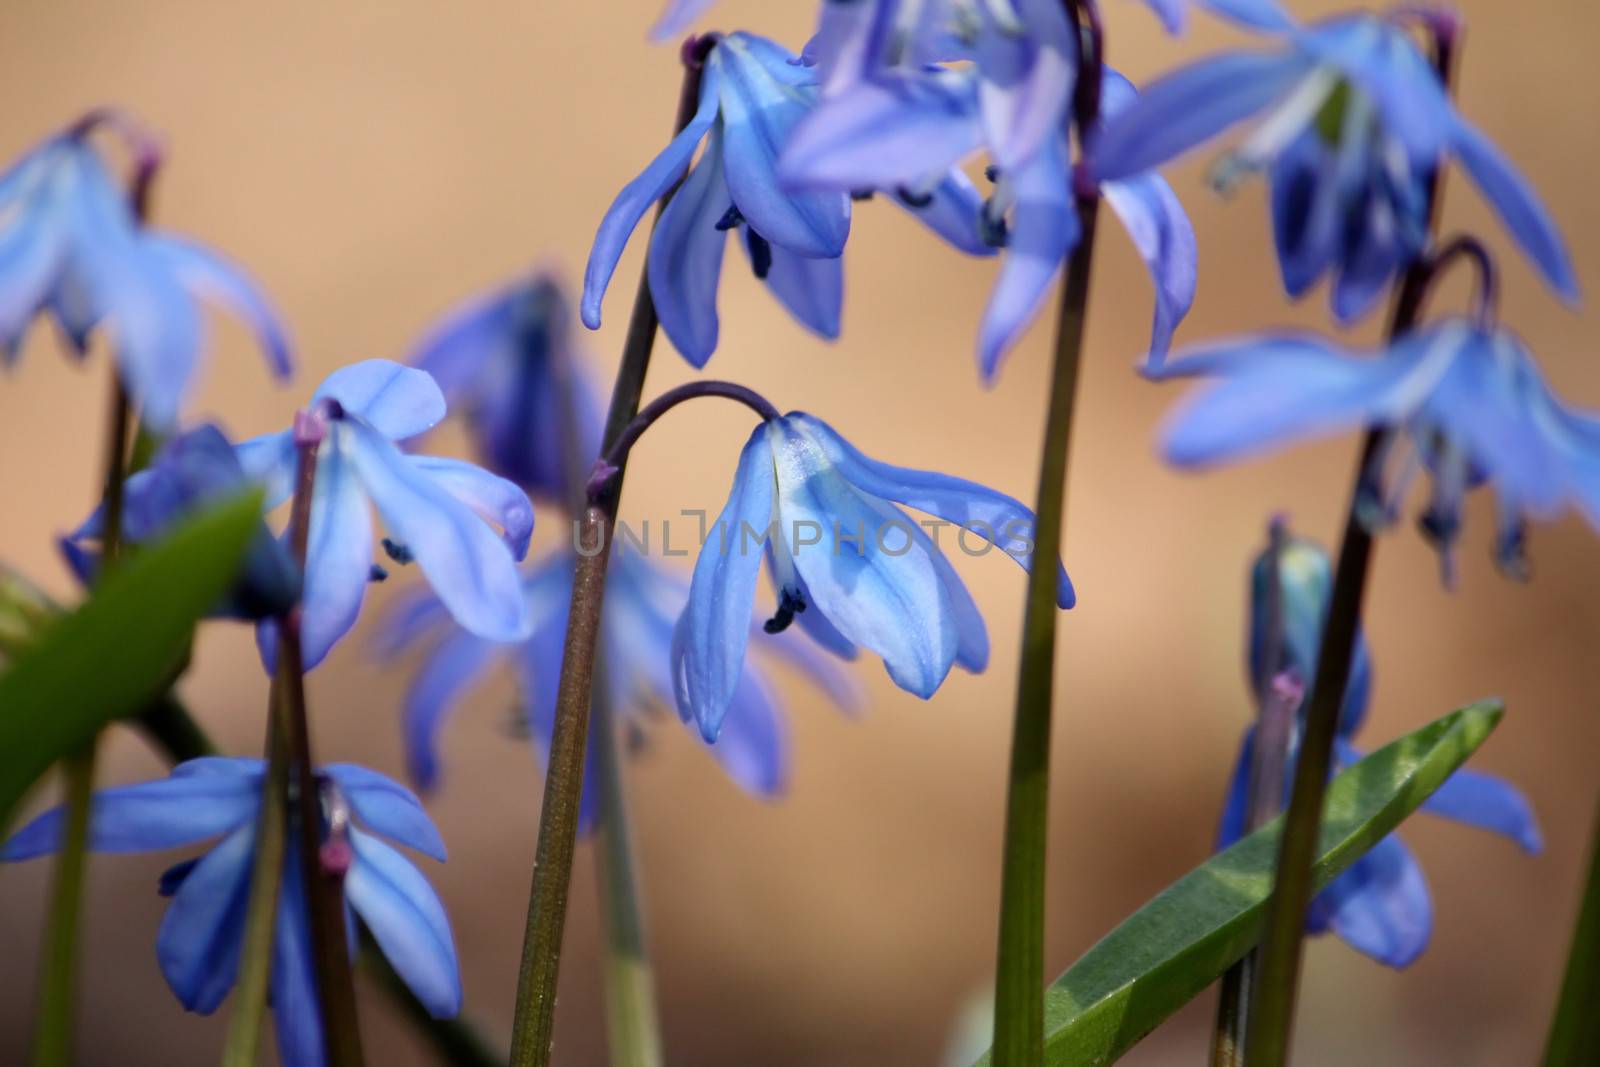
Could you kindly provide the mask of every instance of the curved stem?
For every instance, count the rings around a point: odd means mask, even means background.
[[[721,380],[699,380],[669,390],[654,400],[629,421],[596,463],[587,487],[588,497],[592,501],[605,494],[612,479],[618,474],[632,448],[646,430],[670,410],[687,401],[702,397],[720,397],[736,401],[751,409],[765,422],[780,418],[777,408],[755,391],[735,383]]]
[[[1473,317],[1480,328],[1490,329],[1498,317],[1499,285],[1497,265],[1492,255],[1479,239],[1470,235],[1459,235],[1446,242],[1424,259],[1417,284],[1421,290],[1413,297],[1419,304],[1425,301],[1435,286],[1448,272],[1457,260],[1468,259],[1475,268],[1477,279],[1473,305]]]
[[[580,796],[605,577],[610,554],[603,551],[590,556],[581,553],[575,565],[567,632],[548,760],[515,1011],[511,1056],[513,1067],[548,1065],[552,1051],[556,992]],[[658,324],[646,277],[641,276],[603,439],[605,448],[615,443],[637,412]],[[684,72],[674,130],[685,127],[697,109],[704,61],[718,38],[710,35],[684,42]],[[578,520],[578,542],[603,544],[607,528],[615,518],[624,470],[623,464]],[[655,217],[676,191],[676,186],[662,198]]]
[[[1048,793],[1057,618],[1057,563],[1063,536],[1069,449],[1084,337],[1099,198],[1095,188],[1079,188],[1074,199],[1082,234],[1068,261],[1058,312],[1051,388],[1037,490],[1034,562],[1029,574],[1007,788],[992,1058],[995,1067],[1035,1067],[1043,1062],[1045,897]],[[1074,109],[1081,140],[1097,118],[1102,51],[1097,10],[1092,0],[1069,0],[1069,7],[1083,37],[1084,55]]]
[[[1600,996],[1600,806],[1597,807],[1590,851],[1590,866],[1555,1017],[1551,1029],[1543,1063],[1545,1067],[1582,1067],[1600,1062]]]
[[[1305,918],[1311,895],[1311,866],[1320,837],[1323,803],[1332,765],[1333,748],[1355,648],[1372,550],[1372,535],[1362,518],[1363,480],[1382,444],[1382,431],[1374,426],[1366,434],[1355,474],[1312,686],[1278,855],[1273,894],[1268,903],[1255,994],[1251,1002],[1245,1063],[1251,1067],[1283,1067],[1288,1061],[1300,967]],[[1388,336],[1392,343],[1417,325],[1433,272],[1430,256],[1413,261],[1396,292]],[[1459,36],[1453,32],[1435,37],[1434,62],[1442,84],[1448,93]],[[1440,200],[1437,169],[1427,189],[1430,233],[1436,225]]]

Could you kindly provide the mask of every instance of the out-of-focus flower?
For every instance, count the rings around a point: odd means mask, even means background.
[[[315,666],[356,621],[367,583],[387,576],[373,561],[371,507],[375,506],[389,535],[382,543],[395,563],[416,562],[451,614],[466,628],[492,639],[511,641],[527,636],[529,621],[514,562],[526,553],[534,515],[526,494],[511,482],[460,460],[403,453],[395,444],[424,432],[444,417],[447,404],[428,373],[386,360],[370,360],[343,367],[322,382],[303,417],[320,433],[305,571],[301,631],[305,670]],[[235,451],[247,475],[265,485],[269,510],[291,496],[297,463],[296,430],[285,430],[240,443]],[[266,662],[274,662],[276,624],[265,621],[257,631]],[[505,536],[496,536],[491,523],[499,525]]]
[[[696,20],[714,4],[715,0],[669,0],[650,32],[651,39],[657,41],[671,40],[687,32]]]
[[[775,634],[796,620],[825,647],[843,651],[860,644],[881,656],[895,683],[920,697],[931,697],[955,663],[974,673],[986,667],[989,649],[984,621],[960,577],[929,533],[895,504],[903,504],[961,527],[957,543],[967,554],[982,554],[998,546],[1026,568],[1032,564],[1034,514],[1014,498],[948,475],[891,466],[866,457],[819,419],[797,412],[763,421],[743,449],[729,500],[696,560],[688,601],[674,636],[673,667],[679,713],[696,721],[707,740],[716,738],[742,679],[757,577],[764,554],[780,599],[777,614],[765,626]],[[1065,609],[1075,601],[1071,583],[1060,569],[1058,603]]]
[[[521,485],[531,496],[565,502],[573,499],[568,444],[581,452],[580,470],[599,452],[601,429],[599,413],[572,336],[570,303],[557,280],[543,271],[464,304],[432,329],[409,361],[433,376],[453,410],[466,417],[480,459],[491,470]]]
[[[780,187],[775,162],[791,128],[812,108],[816,98],[815,75],[781,46],[752,34],[735,33],[717,41],[706,57],[698,113],[659,156],[619,194],[601,222],[587,266],[581,310],[585,325],[598,329],[603,296],[626,241],[646,211],[688,171],[687,177],[661,216],[652,234],[647,259],[648,283],[662,327],[679,351],[695,366],[703,366],[716,348],[718,332],[716,299],[727,235],[736,231],[756,273],[801,324],[827,338],[837,337],[842,293],[841,257],[850,225],[850,200],[842,193],[788,192]],[[688,167],[700,141],[707,142],[698,163]]]
[[[1286,288],[1298,295],[1329,270],[1337,275],[1333,305],[1341,318],[1352,319],[1371,307],[1394,272],[1421,252],[1426,238],[1426,184],[1447,155],[1455,158],[1478,185],[1517,242],[1554,289],[1567,300],[1577,299],[1578,283],[1562,236],[1528,183],[1487,137],[1456,112],[1434,71],[1405,30],[1390,17],[1360,14],[1334,18],[1286,35],[1276,52],[1228,51],[1175,72],[1147,86],[1138,101],[1107,123],[1093,148],[1091,164],[1101,178],[1114,179],[1148,171],[1211,139],[1235,124],[1264,112],[1253,132],[1217,166],[1213,178],[1220,188],[1230,188],[1241,176],[1264,169],[1272,171],[1276,230]]]
[[[207,423],[171,439],[159,448],[149,467],[126,479],[121,526],[122,543],[136,546],[157,541],[176,524],[206,508],[247,490],[251,484],[225,435],[216,427]],[[292,606],[298,593],[299,570],[283,545],[271,536],[263,522],[248,548],[241,572],[214,613],[226,617],[256,620],[280,615]],[[87,584],[99,570],[105,508],[102,504],[78,528],[59,541],[63,555],[79,580]]]
[[[1175,34],[1183,32],[1186,28],[1190,8],[1196,6],[1247,29],[1270,32],[1288,30],[1296,23],[1276,0],[1143,0],[1157,14],[1168,31]]]
[[[265,768],[262,760],[208,757],[179,764],[166,779],[102,790],[91,801],[88,848],[99,852],[126,853],[162,851],[220,838],[205,854],[173,866],[161,877],[160,892],[171,899],[156,939],[157,959],[167,983],[187,1010],[209,1015],[219,1007],[234,984],[242,950]],[[443,862],[445,845],[416,798],[402,786],[377,773],[355,765],[324,766],[317,776],[326,843],[348,851],[349,865],[342,878],[345,900],[416,997],[434,1017],[449,1018],[458,1014],[462,993],[453,938],[445,910],[423,874],[383,837]],[[276,918],[270,996],[281,1059],[294,1067],[314,1067],[324,1062],[322,1032],[314,989],[308,916],[298,849],[287,849]],[[64,835],[65,809],[56,807],[22,828],[0,848],[0,861],[17,862],[57,851]]]
[[[1331,931],[1360,952],[1391,967],[1407,967],[1426,947],[1432,928],[1432,902],[1420,866],[1396,834],[1390,834],[1315,897],[1308,911],[1307,928],[1315,934]],[[1286,538],[1278,551],[1279,639],[1269,639],[1272,553],[1259,556],[1252,571],[1250,666],[1252,679],[1287,673],[1303,693],[1312,686],[1332,582],[1329,561],[1320,546],[1300,538]],[[1463,768],[1455,772],[1421,809],[1509,837],[1530,854],[1539,852],[1542,842],[1532,810],[1520,792],[1502,779]],[[1360,641],[1341,716],[1336,751],[1340,766],[1352,765],[1363,756],[1348,740],[1359,730],[1370,696],[1370,664],[1364,640]],[[1242,837],[1248,801],[1249,773],[1257,731],[1248,729],[1231,784],[1219,835],[1221,848]],[[1265,648],[1276,644],[1281,654],[1276,664],[1265,663]]]
[[[798,128],[783,157],[784,174],[794,183],[813,188],[914,187],[922,175],[940,175],[985,142],[981,81],[973,71],[938,68],[863,75],[827,96],[815,114]],[[1031,142],[1032,153],[992,171],[997,187],[983,209],[980,227],[991,242],[1007,251],[978,335],[978,360],[983,379],[992,381],[1003,357],[1029,325],[1081,234],[1062,108],[1050,107],[1053,127]],[[1176,327],[1193,303],[1197,276],[1197,248],[1192,226],[1167,181],[1150,171],[1100,185],[1100,191],[1130,234],[1155,283],[1156,303],[1150,348],[1153,363],[1163,358]],[[1106,70],[1102,82],[1102,115],[1110,117],[1130,107],[1137,93],[1117,72]]]
[[[34,148],[0,175],[0,364],[13,364],[34,317],[48,310],[78,353],[86,352],[94,330],[103,323],[109,328],[120,375],[147,424],[160,431],[173,427],[190,387],[202,345],[202,323],[196,300],[203,297],[237,314],[255,334],[275,375],[285,379],[290,373],[289,347],[278,321],[254,285],[232,265],[196,243],[143,228],[88,137],[93,128],[114,118],[124,128],[132,128],[126,117],[95,114]]]
[[[1494,487],[1500,518],[1495,557],[1505,571],[1519,576],[1525,569],[1526,519],[1549,519],[1573,505],[1600,528],[1600,418],[1568,408],[1552,394],[1520,339],[1505,329],[1451,317],[1408,334],[1383,353],[1362,357],[1310,335],[1256,336],[1210,344],[1169,365],[1164,376],[1199,376],[1205,380],[1177,409],[1166,427],[1162,447],[1167,459],[1182,466],[1199,466],[1238,458],[1285,444],[1375,424],[1390,431],[1363,482],[1363,512],[1371,525],[1393,519],[1418,469],[1431,472],[1433,492],[1420,526],[1440,550],[1448,581],[1466,491],[1487,481]]]
[[[397,608],[383,634],[379,652],[390,658],[409,652],[430,636],[442,635],[426,654],[408,692],[404,708],[404,738],[411,778],[419,789],[433,789],[439,777],[438,734],[465,694],[502,665],[513,667],[526,705],[529,731],[542,759],[552,735],[575,557],[562,551],[529,568],[522,580],[533,628],[527,640],[513,645],[489,641],[451,624],[439,600],[421,593]],[[618,728],[638,738],[647,711],[675,705],[670,662],[674,624],[688,594],[686,583],[631,551],[616,550],[608,572],[599,659],[604,697]],[[764,673],[748,661],[732,696],[724,727],[715,744],[707,746],[736,784],[755,795],[773,796],[785,789],[789,763],[786,727],[781,707]],[[838,666],[808,643],[760,636],[757,646],[792,663],[844,708],[853,710],[860,701],[854,685]],[[579,825],[584,831],[593,826],[601,805],[593,746],[604,741],[591,733]]]

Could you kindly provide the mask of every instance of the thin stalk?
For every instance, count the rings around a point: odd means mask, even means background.
[[[1587,881],[1572,942],[1562,988],[1543,1061],[1544,1067],[1586,1067],[1600,1062],[1600,961],[1600,806],[1597,805]]]
[[[605,577],[610,553],[603,550],[592,555],[580,554],[575,566],[568,625],[549,754],[516,1003],[511,1053],[513,1067],[542,1067],[551,1061],[555,1000],[580,797]],[[610,448],[637,412],[658,324],[646,277],[641,276],[603,438],[603,447]],[[617,509],[624,470],[619,466],[606,491],[586,507],[576,523],[579,544],[603,546]],[[697,111],[703,63],[717,39],[710,35],[684,43],[684,72],[674,130],[681,130]],[[676,186],[661,199],[656,216],[676,191]]]
[[[597,685],[594,698],[595,770],[599,780],[600,814],[595,855],[605,932],[605,986],[609,1059],[613,1067],[660,1067],[663,1061],[654,979],[647,948],[635,868],[625,786],[618,747],[619,739],[603,684]]]
[[[1269,898],[1253,998],[1249,1008],[1245,1063],[1250,1067],[1284,1067],[1288,1062],[1300,968],[1305,918],[1311,895],[1311,867],[1320,835],[1323,804],[1332,764],[1333,750],[1358,633],[1372,551],[1372,535],[1361,515],[1364,480],[1382,445],[1383,429],[1374,426],[1367,431],[1354,477],[1313,684],[1310,692],[1276,867],[1273,895]],[[1387,336],[1391,343],[1415,328],[1434,275],[1434,261],[1425,254],[1411,264],[1397,290]],[[1451,86],[1459,29],[1454,23],[1434,27],[1434,66],[1447,93]],[[1429,233],[1436,227],[1440,200],[1437,169],[1426,190],[1429,207]]]
[[[61,762],[67,815],[62,848],[57,861],[46,923],[45,944],[39,988],[38,1026],[32,1051],[34,1067],[54,1067],[71,1061],[77,987],[80,925],[86,879],[88,838],[97,742],[93,739]],[[101,574],[114,566],[120,547],[128,437],[132,419],[130,398],[114,364],[106,446]]]
[[[1058,309],[1052,378],[1035,507],[1034,555],[1028,581],[1008,780],[1004,835],[992,1063],[997,1067],[1031,1067],[1043,1063],[1045,895],[1048,795],[1057,620],[1057,567],[1063,535],[1069,448],[1081,361],[1099,201],[1098,189],[1080,188],[1075,199],[1082,234],[1068,261]],[[1097,12],[1092,2],[1079,0],[1068,5],[1083,35],[1085,53],[1075,108],[1081,138],[1096,122],[1102,57]]]

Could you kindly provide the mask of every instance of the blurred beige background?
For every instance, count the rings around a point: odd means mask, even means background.
[[[0,11],[0,157],[11,158],[92,104],[124,104],[165,133],[172,153],[155,199],[159,223],[203,238],[250,266],[293,326],[303,372],[291,389],[275,390],[237,325],[221,322],[198,410],[242,436],[279,427],[327,371],[354,358],[402,356],[419,331],[459,299],[541,261],[579,272],[595,225],[614,192],[664,143],[677,82],[676,50],[644,42],[656,0],[231,4],[8,1]],[[845,721],[804,684],[785,684],[794,741],[792,795],[773,806],[741,796],[680,728],[665,721],[631,775],[669,1062],[704,1065],[934,1064],[957,1014],[991,969],[1002,788],[1023,580],[994,557],[959,561],[991,623],[995,655],[986,677],[957,676],[927,705],[893,688],[874,661],[857,668],[872,704],[860,721]],[[1355,442],[1344,440],[1199,478],[1167,471],[1152,454],[1153,431],[1172,395],[1134,377],[1151,304],[1145,277],[1123,234],[1104,226],[1071,484],[1067,558],[1081,603],[1063,622],[1051,835],[1049,969],[1059,971],[1131,909],[1204,857],[1247,705],[1242,675],[1243,571],[1271,510],[1288,509],[1302,533],[1332,537],[1344,505]],[[1377,743],[1475,697],[1503,695],[1511,712],[1477,764],[1521,782],[1543,818],[1548,851],[1530,860],[1502,840],[1425,818],[1405,830],[1436,892],[1437,933],[1421,963],[1396,975],[1327,940],[1312,949],[1298,1047],[1302,1064],[1517,1064],[1533,1062],[1555,993],[1595,791],[1600,737],[1600,550],[1577,519],[1536,529],[1532,586],[1508,584],[1488,565],[1491,513],[1475,501],[1458,592],[1441,590],[1431,554],[1409,528],[1381,541],[1369,606],[1378,682],[1366,740]],[[989,393],[977,388],[971,340],[994,268],[947,252],[903,213],[877,203],[859,210],[849,253],[845,338],[831,347],[801,332],[732,258],[722,293],[723,344],[709,370],[826,417],[871,455],[971,476],[1030,498],[1043,413],[1048,328],[1033,330]],[[1592,295],[1600,280],[1595,9],[1569,0],[1466,1],[1465,108],[1533,175],[1570,240]],[[445,735],[447,785],[431,807],[452,850],[449,864],[428,870],[451,908],[470,1010],[501,1040],[508,1030],[540,787],[529,751],[502,730],[510,688],[485,692]],[[43,329],[0,389],[0,556],[65,595],[71,590],[50,543],[92,504],[101,446],[105,364],[70,365]],[[92,864],[82,1062],[123,1067],[212,1063],[225,1022],[186,1016],[160,980],[151,946],[162,907],[153,882],[171,857],[103,857]],[[1203,159],[1173,172],[1200,235],[1204,275],[1187,339],[1284,322],[1324,323],[1322,298],[1288,309],[1278,291],[1259,186],[1223,204],[1202,186]],[[392,588],[371,597],[363,626],[310,681],[320,754],[402,773],[396,707],[406,678],[373,665],[362,640]],[[630,475],[626,511],[634,516],[721,505],[748,419],[729,404],[663,423]],[[1563,311],[1508,254],[1505,308],[1569,398],[1600,407],[1594,311]],[[212,626],[184,692],[210,729],[241,754],[257,747],[265,687],[247,631]],[[47,863],[0,870],[0,1060],[15,1061],[26,1039]],[[560,1064],[603,1063],[591,854],[580,848],[561,998]],[[1187,41],[1169,42],[1136,0],[1106,0],[1112,60],[1137,80],[1229,37],[1201,18]],[[1127,1063],[1200,1063],[1210,996],[1145,1042]],[[814,5],[723,1],[716,23],[757,29],[798,47]],[[430,1062],[381,997],[365,998],[373,1063]],[[633,244],[590,350],[602,371],[614,366],[643,242]],[[132,781],[161,773],[159,760],[123,732],[108,745],[104,777]],[[1473,188],[1452,174],[1444,216],[1506,247]],[[662,343],[648,391],[689,379],[690,368]],[[1308,17],[1334,5],[1291,0]],[[564,532],[548,510],[542,538]]]

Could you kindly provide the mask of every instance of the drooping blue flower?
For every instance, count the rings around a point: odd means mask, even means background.
[[[171,899],[156,939],[157,959],[166,981],[187,1011],[214,1013],[233,987],[241,957],[265,770],[264,760],[208,757],[178,764],[168,778],[98,791],[90,805],[89,848],[104,853],[158,852],[220,838],[204,854],[171,867],[160,879],[160,892]],[[403,981],[434,1018],[453,1018],[460,1009],[462,991],[453,939],[445,909],[422,873],[384,838],[443,862],[444,843],[417,799],[404,787],[369,769],[336,763],[318,772],[325,843],[350,859],[342,880],[348,915],[359,917]],[[316,1067],[324,1062],[322,1030],[314,993],[309,924],[298,848],[287,851],[277,910],[270,993],[280,1057],[288,1067]],[[17,862],[57,851],[66,821],[63,807],[37,817],[0,847],[0,861]]]
[[[373,563],[371,507],[376,507],[388,534],[383,545],[394,563],[415,562],[453,616],[471,631],[496,640],[518,640],[528,633],[528,612],[519,590],[515,562],[526,554],[534,516],[526,494],[511,482],[458,459],[408,454],[395,445],[427,430],[444,418],[447,404],[428,373],[383,359],[348,365],[329,376],[317,390],[305,415],[323,435],[317,453],[301,616],[301,636],[305,669],[312,669],[355,623],[368,581],[385,579],[387,572]],[[290,497],[298,457],[293,429],[242,442],[235,450],[246,474],[265,485],[269,510]],[[257,630],[265,660],[272,664],[277,628],[268,621]]]
[[[923,698],[932,696],[954,664],[974,673],[986,668],[989,649],[985,624],[967,589],[935,539],[944,525],[956,525],[954,542],[965,554],[982,555],[997,547],[1026,568],[1032,564],[1034,514],[1021,503],[994,490],[948,475],[891,466],[866,457],[819,419],[797,412],[763,421],[744,446],[729,499],[697,557],[687,602],[674,635],[673,666],[677,704],[685,720],[693,718],[708,741],[716,738],[743,676],[752,604],[763,555],[779,597],[778,611],[765,628],[778,633],[795,620],[824,647],[845,652],[862,645],[881,656],[895,684]],[[1058,561],[1048,561],[1059,569],[1058,603],[1065,609],[1074,603],[1073,589]],[[897,504],[935,515],[942,523],[917,524]]]
[[[1178,34],[1186,29],[1189,9],[1195,5],[1215,15],[1247,29],[1268,32],[1285,31],[1295,26],[1294,20],[1276,0],[1143,0],[1156,13],[1169,33]]]
[[[531,636],[516,646],[489,641],[451,624],[438,600],[422,594],[398,606],[382,636],[381,654],[393,658],[412,650],[431,636],[442,635],[426,654],[408,692],[403,712],[405,746],[411,779],[420,790],[433,789],[439,777],[438,736],[467,693],[496,669],[509,664],[514,670],[526,705],[528,729],[542,760],[552,733],[575,559],[569,552],[558,552],[528,569],[522,582],[533,623]],[[670,660],[674,625],[688,594],[687,584],[633,551],[617,549],[608,571],[599,660],[606,701],[623,736],[640,737],[648,711],[675,706]],[[789,760],[783,711],[766,675],[753,663],[746,663],[732,698],[724,729],[709,750],[737,785],[756,796],[774,796],[786,788]],[[758,647],[790,662],[844,708],[854,710],[860,699],[849,677],[808,642],[761,636],[755,637]],[[599,812],[598,776],[593,774],[596,738],[592,733],[579,822],[582,831],[592,827]]]
[[[216,426],[204,424],[168,440],[156,452],[149,467],[126,479],[120,535],[124,544],[139,546],[157,541],[184,519],[249,489],[250,483],[229,441]],[[242,571],[215,611],[220,616],[254,620],[277,616],[291,608],[298,594],[299,570],[283,545],[271,536],[263,522],[248,547]],[[64,556],[79,580],[87,584],[98,571],[105,509],[103,504],[59,544]]]
[[[789,193],[779,187],[776,158],[790,130],[813,106],[816,96],[815,76],[781,46],[753,34],[735,33],[717,41],[705,58],[698,113],[651,164],[621,191],[600,224],[587,266],[581,311],[586,326],[599,327],[601,301],[626,241],[646,211],[688,171],[682,185],[661,216],[652,235],[647,258],[648,283],[664,332],[688,361],[702,367],[716,347],[718,332],[716,298],[727,234],[738,233],[754,271],[801,324],[827,338],[837,337],[842,296],[841,257],[850,226],[850,198],[838,193]],[[706,149],[691,170],[688,164],[702,139]]]
[[[1396,833],[1390,834],[1315,897],[1308,911],[1307,926],[1313,934],[1332,931],[1353,948],[1391,967],[1407,967],[1425,949],[1432,929],[1432,901],[1419,865]],[[1278,641],[1269,641],[1271,554],[1262,553],[1252,571],[1250,669],[1252,680],[1289,673],[1302,693],[1310,688],[1315,673],[1321,637],[1330,598],[1331,574],[1326,552],[1312,542],[1290,536],[1280,547],[1277,580],[1282,631]],[[1509,837],[1531,855],[1541,850],[1541,838],[1533,812],[1520,792],[1500,778],[1463,768],[1456,771],[1421,809]],[[1364,718],[1370,692],[1370,662],[1362,639],[1341,714],[1336,751],[1340,767],[1355,763],[1363,756],[1350,742]],[[1219,848],[1243,836],[1256,729],[1248,729],[1233,776],[1219,834]],[[1266,664],[1264,649],[1277,643],[1281,654],[1274,664]]]
[[[524,487],[533,497],[565,502],[573,499],[572,466],[567,457],[569,441],[581,453],[581,470],[599,451],[601,431],[599,411],[572,336],[570,304],[559,282],[550,273],[541,272],[466,303],[431,330],[409,361],[433,376],[453,410],[464,414],[483,465]]]
[[[1107,123],[1094,147],[1092,165],[1102,178],[1117,179],[1158,167],[1254,115],[1265,114],[1252,133],[1217,166],[1215,181],[1226,188],[1242,175],[1265,169],[1272,173],[1276,230],[1286,288],[1298,295],[1328,271],[1338,276],[1333,301],[1341,318],[1352,319],[1368,309],[1394,272],[1420,252],[1425,239],[1426,183],[1448,155],[1470,174],[1517,242],[1552,287],[1567,300],[1577,299],[1578,283],[1563,238],[1533,189],[1493,143],[1456,111],[1433,70],[1403,26],[1390,17],[1360,14],[1334,18],[1288,34],[1275,52],[1228,51],[1176,71],[1148,86],[1138,102]]]
[[[50,137],[0,174],[0,366],[15,363],[29,327],[39,313],[48,311],[79,354],[85,353],[98,326],[108,327],[120,375],[146,423],[160,432],[173,427],[192,383],[204,339],[197,297],[220,305],[240,317],[254,332],[276,377],[287,378],[291,370],[288,344],[276,318],[255,286],[226,260],[188,240],[143,228],[88,137],[95,123],[87,119],[66,132]]]
[[[1573,505],[1600,529],[1600,417],[1568,408],[1553,395],[1521,340],[1507,330],[1451,317],[1409,334],[1382,353],[1360,356],[1313,335],[1247,337],[1205,346],[1170,364],[1165,376],[1197,376],[1204,380],[1174,413],[1165,430],[1162,447],[1167,459],[1181,466],[1200,466],[1230,460],[1290,443],[1374,424],[1390,431],[1363,483],[1365,518],[1374,525],[1394,518],[1417,471],[1428,469],[1434,490],[1419,525],[1440,550],[1448,581],[1466,491],[1487,482],[1493,486],[1500,514],[1495,558],[1512,575],[1524,571],[1527,518],[1549,519]]]
[[[830,95],[793,136],[783,158],[783,173],[792,182],[811,188],[842,188],[860,184],[891,187],[915,182],[919,175],[942,173],[985,142],[997,161],[1003,158],[985,133],[980,76],[972,69],[925,68],[864,74]],[[1053,124],[1013,166],[998,164],[996,191],[984,206],[981,229],[1007,252],[978,334],[978,360],[983,379],[992,381],[1003,358],[1029,325],[1081,234],[1062,105],[1047,109]],[[1153,171],[1100,185],[1101,194],[1124,224],[1155,282],[1156,301],[1150,351],[1158,362],[1170,344],[1174,330],[1193,303],[1197,276],[1197,247],[1192,227],[1170,185]],[[1102,115],[1110,117],[1129,107],[1136,95],[1130,82],[1108,69],[1102,81]]]

